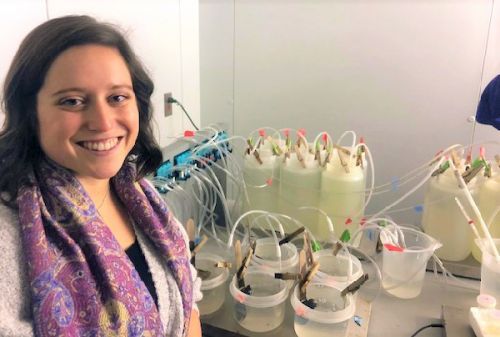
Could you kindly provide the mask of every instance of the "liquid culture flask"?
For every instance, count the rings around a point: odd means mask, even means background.
[[[494,238],[500,238],[500,211],[493,217],[494,214],[500,206],[500,172],[496,171],[490,178],[485,178],[484,182],[481,183],[478,190],[478,207],[484,220],[489,227],[490,234]],[[477,261],[481,261],[481,252],[474,240],[472,248],[472,254]],[[476,226],[482,238],[484,235],[481,226]]]
[[[461,261],[468,257],[471,252],[473,234],[466,220],[460,210],[454,199],[456,197],[460,200],[468,214],[473,217],[474,213],[467,200],[463,189],[461,189],[452,169],[450,168],[440,174],[430,178],[424,200],[424,209],[422,217],[422,225],[426,233],[441,242],[443,246],[435,254],[440,258],[450,261]],[[474,198],[477,194],[477,181],[478,177],[476,175],[467,185]],[[473,220],[478,223],[474,216]]]
[[[246,210],[263,210],[271,212],[277,212],[278,208],[277,204],[279,189],[279,167],[280,157],[273,153],[271,141],[265,139],[257,151],[259,159],[252,153],[245,155],[243,173],[249,199],[250,203]]]
[[[318,219],[318,213],[309,211],[305,212],[297,209],[303,206],[307,206],[318,207],[321,182],[321,169],[317,160],[315,160],[314,155],[310,153],[304,148],[299,148],[299,156],[295,153],[291,153],[290,157],[286,161],[281,163],[280,172],[280,194],[279,203],[281,212],[302,222],[313,234],[316,237],[319,232]],[[296,227],[284,228],[288,232],[295,231]],[[302,162],[299,158],[303,158]]]
[[[332,158],[322,173],[321,185],[320,208],[328,214],[334,223],[335,235],[338,239],[345,229],[349,229],[351,233],[356,231],[359,225],[360,220],[363,216],[365,200],[366,177],[365,170],[360,166],[356,166],[356,160],[347,161],[349,173],[342,165],[338,155],[338,149],[333,149]],[[322,223],[319,230],[318,237],[327,239],[328,231],[327,225]]]

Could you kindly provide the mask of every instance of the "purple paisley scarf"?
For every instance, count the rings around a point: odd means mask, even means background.
[[[35,332],[36,336],[165,336],[158,311],[151,296],[128,257],[99,215],[94,204],[73,174],[54,163],[44,161],[31,178],[33,186],[22,188],[17,199],[22,235],[23,248],[28,264]],[[184,318],[184,334],[186,334],[192,307],[192,283],[187,249],[183,235],[163,201],[149,184],[143,180],[138,183],[144,194],[139,191],[134,184],[136,173],[133,164],[125,164],[112,181],[112,186],[138,228],[151,240],[176,279],[182,298]]]

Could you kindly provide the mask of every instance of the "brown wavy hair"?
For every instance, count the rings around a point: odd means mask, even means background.
[[[54,60],[64,51],[75,46],[90,44],[97,44],[116,48],[124,59],[131,74],[133,89],[136,95],[139,113],[139,131],[136,143],[127,159],[136,163],[139,179],[153,172],[161,164],[162,154],[153,134],[151,122],[153,113],[151,99],[154,88],[153,82],[119,28],[107,23],[99,22],[90,16],[64,16],[47,21],[30,32],[22,42],[12,62],[6,77],[3,90],[3,108],[6,115],[3,127],[0,133],[0,201],[10,207],[15,208],[18,189],[28,183],[28,177],[45,155],[40,146],[38,138],[38,123],[36,111],[37,95],[44,82],[46,74]]]

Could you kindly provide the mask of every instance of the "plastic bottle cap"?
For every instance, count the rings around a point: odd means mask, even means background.
[[[476,300],[480,308],[487,308],[492,309],[496,307],[496,301],[495,297],[492,296],[487,294],[481,294],[477,296]]]

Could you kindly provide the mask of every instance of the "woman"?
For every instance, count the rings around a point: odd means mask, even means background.
[[[199,279],[190,264],[185,232],[168,210],[154,189],[142,178],[153,171],[161,163],[161,153],[154,139],[150,125],[152,114],[150,98],[153,91],[153,84],[125,39],[114,27],[98,22],[89,16],[68,16],[47,21],[33,30],[22,43],[7,75],[4,88],[5,125],[0,134],[0,188],[1,192],[0,219],[0,261],[1,267],[0,336],[201,336],[199,318],[194,303],[201,298]]]

